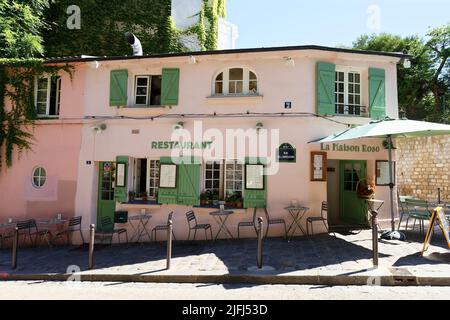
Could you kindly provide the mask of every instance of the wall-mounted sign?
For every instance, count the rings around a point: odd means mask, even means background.
[[[327,173],[327,153],[325,152],[311,152],[311,181],[326,181]]]
[[[375,175],[376,179],[375,183],[379,186],[388,186],[390,182],[389,171],[389,162],[386,160],[376,160],[376,166],[375,171],[376,169]],[[394,186],[395,184],[395,162],[392,163],[393,168],[392,175]]]
[[[116,168],[116,186],[119,187],[125,187],[125,169],[126,164],[124,163],[117,163]]]
[[[161,164],[160,167],[160,174],[159,187],[162,188],[176,188],[176,186],[177,166],[173,164]]]
[[[281,144],[277,151],[277,158],[278,162],[282,162],[295,163],[296,161],[296,149],[292,147],[292,145],[288,143],[285,143]]]
[[[348,152],[356,152],[373,153],[382,151],[380,146],[372,145],[368,145],[364,144],[360,145],[351,145],[343,143],[335,143],[329,144],[321,143],[320,146],[320,150],[323,151],[327,151]]]
[[[292,107],[292,102],[288,101],[287,100],[284,104],[284,108],[287,109],[291,109]]]
[[[154,149],[210,149],[213,142],[212,141],[194,142],[189,142],[167,141],[152,141],[151,144],[151,148]]]
[[[264,188],[264,165],[258,164],[246,164],[245,168],[246,188],[246,189],[259,190],[263,190]]]

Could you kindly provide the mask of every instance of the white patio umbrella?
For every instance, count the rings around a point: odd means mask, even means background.
[[[393,188],[392,149],[392,138],[406,137],[418,137],[450,134],[450,125],[441,124],[422,121],[418,121],[403,119],[394,119],[387,117],[382,120],[372,121],[368,124],[355,127],[343,131],[312,142],[317,143],[330,143],[339,141],[366,138],[382,138],[387,140],[389,158],[390,200],[391,222],[392,232],[395,228],[393,198]]]

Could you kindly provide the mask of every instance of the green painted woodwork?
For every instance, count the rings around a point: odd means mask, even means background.
[[[100,162],[99,165],[98,188],[97,215],[97,231],[101,225],[101,219],[105,217],[110,217],[113,222],[116,202],[114,198],[115,191],[113,185],[115,177],[115,162]]]
[[[358,197],[356,191],[356,187],[359,180],[366,178],[367,171],[366,168],[366,161],[360,160],[340,160],[340,177],[339,181],[340,203],[340,219],[344,222],[354,224],[367,224],[367,213],[365,209],[365,200]]]
[[[370,114],[371,118],[376,120],[383,119],[386,115],[385,80],[385,69],[369,68],[369,102]]]
[[[245,178],[244,181],[243,195],[244,203],[244,208],[266,208],[267,204],[267,175],[264,175],[264,190],[250,190],[245,188]],[[246,157],[245,162],[247,164],[262,164],[264,165],[268,163],[265,158]]]
[[[321,62],[317,62],[316,69],[316,110],[317,114],[326,115],[331,115],[335,114],[335,69],[336,71],[335,65],[331,63]]]
[[[127,93],[128,83],[128,70],[111,70],[110,75],[110,106],[126,106],[128,97]]]
[[[178,68],[164,68],[162,71],[162,78],[161,101],[161,105],[169,106],[178,105],[179,89],[179,82],[180,72]]]
[[[116,159],[116,164],[119,163],[124,163],[125,165],[125,186],[121,187],[116,186],[114,192],[114,199],[118,202],[126,202],[127,200],[127,192],[128,194],[127,185],[128,171],[129,161],[129,157],[127,156],[117,156]],[[118,179],[114,180],[117,181],[117,180]]]

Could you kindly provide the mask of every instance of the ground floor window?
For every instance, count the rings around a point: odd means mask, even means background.
[[[134,199],[151,200],[157,200],[159,181],[159,171],[160,161],[155,159],[139,158],[141,159],[135,159],[134,163],[133,182],[134,192],[133,190]]]
[[[243,162],[236,160],[211,160],[204,163],[203,187],[202,198],[204,200],[223,200],[225,201],[238,199],[242,198],[243,172]]]

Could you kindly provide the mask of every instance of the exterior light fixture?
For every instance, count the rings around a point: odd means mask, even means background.
[[[411,66],[411,61],[408,59],[404,59],[403,64],[404,68],[409,69]]]
[[[295,61],[290,57],[284,57],[286,66],[291,67],[295,67]]]
[[[184,128],[184,124],[183,122],[179,122],[175,124],[172,127],[173,131],[180,130]]]
[[[98,69],[100,67],[100,63],[99,62],[95,60],[96,61],[93,61],[89,62],[89,67],[93,69]]]
[[[255,129],[256,127],[256,131],[258,134],[263,127],[263,124],[260,122],[257,123]]]
[[[105,130],[106,130],[107,126],[105,123],[103,123],[98,125],[97,125],[92,128],[95,133],[99,134]]]
[[[192,65],[197,64],[197,61],[196,57],[195,57],[191,55],[192,56],[189,56],[188,64]]]

